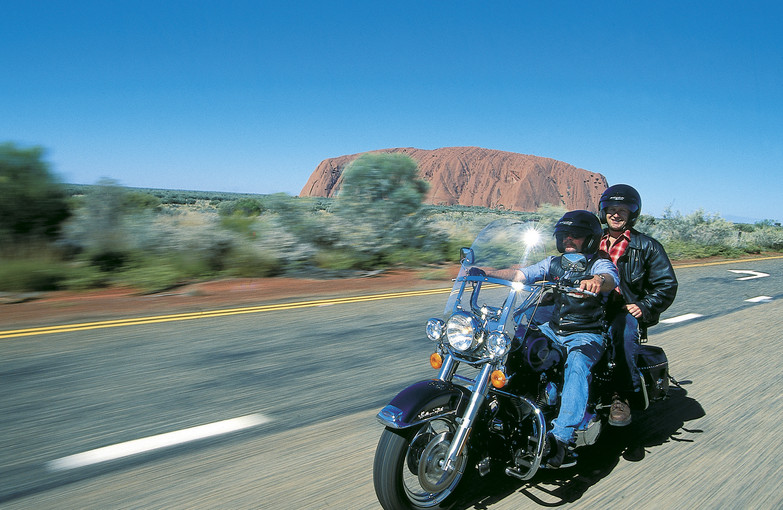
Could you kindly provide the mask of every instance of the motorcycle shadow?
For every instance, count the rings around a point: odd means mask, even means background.
[[[595,445],[578,449],[579,459],[575,467],[555,470],[541,469],[532,480],[525,482],[513,479],[497,471],[482,479],[477,480],[452,508],[457,509],[488,509],[513,494],[521,494],[541,506],[554,507],[577,501],[594,485],[612,472],[622,458],[627,461],[636,462],[643,460],[649,449],[671,441],[682,442],[693,442],[701,430],[685,428],[686,422],[703,417],[705,413],[701,405],[682,388],[671,388],[668,399],[651,405],[647,411],[634,413],[632,424],[626,427],[607,427]]]

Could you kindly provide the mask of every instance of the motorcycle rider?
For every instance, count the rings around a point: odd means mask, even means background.
[[[543,461],[546,466],[554,468],[573,466],[576,462],[575,454],[568,448],[574,438],[577,426],[582,422],[587,406],[592,367],[601,357],[605,349],[603,331],[605,326],[604,317],[606,296],[613,290],[619,281],[617,270],[613,263],[597,253],[602,233],[601,224],[593,213],[582,210],[566,212],[556,224],[554,232],[557,248],[561,254],[582,253],[587,257],[586,267],[580,272],[567,274],[562,264],[563,256],[552,256],[525,268],[512,268],[500,270],[485,270],[489,275],[513,281],[526,281],[555,280],[566,278],[579,288],[600,295],[596,297],[579,294],[556,293],[553,314],[550,321],[539,326],[540,331],[552,340],[565,348],[567,355],[560,409],[552,429],[547,435],[547,447]]]
[[[642,382],[635,363],[640,341],[646,338],[648,327],[657,324],[660,314],[670,306],[675,298],[678,284],[673,268],[663,247],[657,240],[633,229],[641,211],[641,197],[633,187],[625,184],[617,184],[606,189],[602,195],[599,204],[599,217],[607,227],[600,241],[599,250],[611,259],[617,267],[620,278],[619,286],[611,294],[608,308],[609,334],[615,350],[616,374],[615,381],[619,387],[610,409],[609,424],[616,426],[625,426],[631,423],[631,405],[634,395],[640,394]]]

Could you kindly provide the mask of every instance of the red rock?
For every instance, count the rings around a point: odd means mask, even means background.
[[[397,148],[369,151],[373,153],[403,152],[413,158],[419,165],[420,177],[430,183],[430,189],[425,200],[428,204],[479,206],[520,211],[535,211],[543,204],[561,205],[569,210],[584,209],[596,212],[601,193],[607,188],[607,180],[603,175],[585,170],[554,159],[475,147],[449,147],[432,150],[425,150],[413,148]],[[343,170],[362,153],[326,159],[319,164],[302,190],[299,196],[312,196],[329,197],[336,196],[339,189]]]

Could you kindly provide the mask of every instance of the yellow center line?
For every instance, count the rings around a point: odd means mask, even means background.
[[[330,305],[351,303],[430,295],[448,292],[452,289],[440,289],[410,291],[351,297],[327,299],[236,308],[155,316],[110,320],[94,322],[38,327],[14,330],[0,331],[0,339],[79,331],[137,325],[220,317],[235,315],[257,313],[305,308]]]
[[[779,256],[770,256],[754,258],[743,259],[729,260],[713,262],[709,262],[686,264],[679,265],[673,264],[674,269],[683,268],[687,268],[709,266],[717,265],[736,264],[740,264],[746,262],[751,262],[767,260],[779,259],[783,258],[783,255]]]

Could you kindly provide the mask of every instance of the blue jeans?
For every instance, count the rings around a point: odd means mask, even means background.
[[[542,333],[555,342],[565,347],[567,354],[559,414],[553,422],[552,434],[561,442],[567,444],[574,438],[576,429],[583,421],[587,407],[589,394],[589,388],[592,378],[591,369],[602,356],[605,348],[603,335],[599,333],[573,333],[569,335],[557,335],[548,324],[542,324],[539,328]]]
[[[639,349],[640,335],[638,320],[625,310],[615,315],[608,332],[615,350],[616,375],[615,379],[619,387],[620,392],[640,392],[642,384],[636,361]]]

